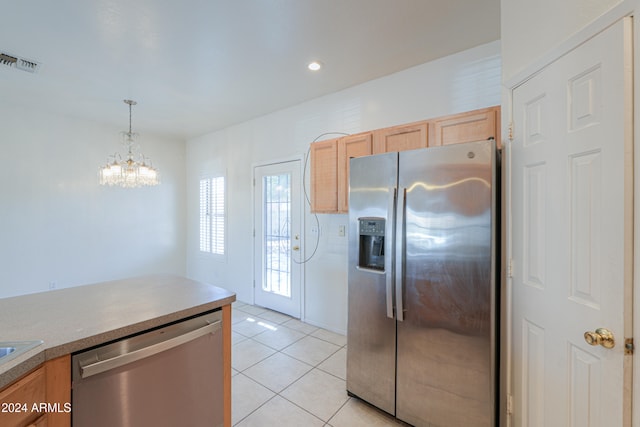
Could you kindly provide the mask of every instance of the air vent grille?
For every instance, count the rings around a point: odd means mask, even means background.
[[[35,61],[27,59],[14,55],[4,52],[0,51],[0,65],[25,71],[33,73],[38,72],[41,64]]]

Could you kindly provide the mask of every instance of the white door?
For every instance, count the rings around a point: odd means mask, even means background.
[[[254,172],[255,189],[254,194],[254,228],[255,232],[254,245],[255,249],[254,294],[255,304],[299,318],[301,313],[302,263],[303,256],[301,237],[302,217],[300,160],[255,167]]]
[[[625,370],[625,337],[631,337],[631,306],[624,296],[631,288],[629,242],[632,235],[630,209],[629,191],[632,184],[630,163],[625,167],[625,147],[631,147],[629,96],[632,92],[630,58],[625,54],[631,42],[630,20],[619,22],[556,61],[514,90],[513,99],[512,189],[513,305],[513,425],[525,427],[573,426],[577,427],[618,426],[629,425],[630,407],[623,405],[625,380],[630,381],[630,370]],[[606,328],[615,336],[615,347],[587,344],[584,332],[591,332],[594,339],[596,328]]]

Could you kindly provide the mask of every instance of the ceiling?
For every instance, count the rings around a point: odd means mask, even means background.
[[[499,39],[499,0],[184,0],[180,1],[160,0],[22,0],[4,3],[0,28],[0,51],[42,63],[35,74],[0,65],[0,102],[37,108],[127,128],[128,110],[122,99],[132,99],[138,102],[133,111],[133,131],[160,133],[172,138],[187,139],[479,45]],[[324,66],[319,72],[311,72],[306,67],[311,60],[320,60]]]

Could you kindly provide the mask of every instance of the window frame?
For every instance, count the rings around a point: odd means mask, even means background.
[[[225,173],[224,174],[200,176],[198,189],[199,199],[199,217],[198,250],[199,254],[220,258],[225,258],[227,251],[227,181]],[[221,191],[222,195],[218,195]]]

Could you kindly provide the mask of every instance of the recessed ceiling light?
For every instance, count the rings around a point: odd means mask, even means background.
[[[318,71],[322,66],[322,64],[320,62],[314,61],[308,64],[308,69],[312,71]]]

